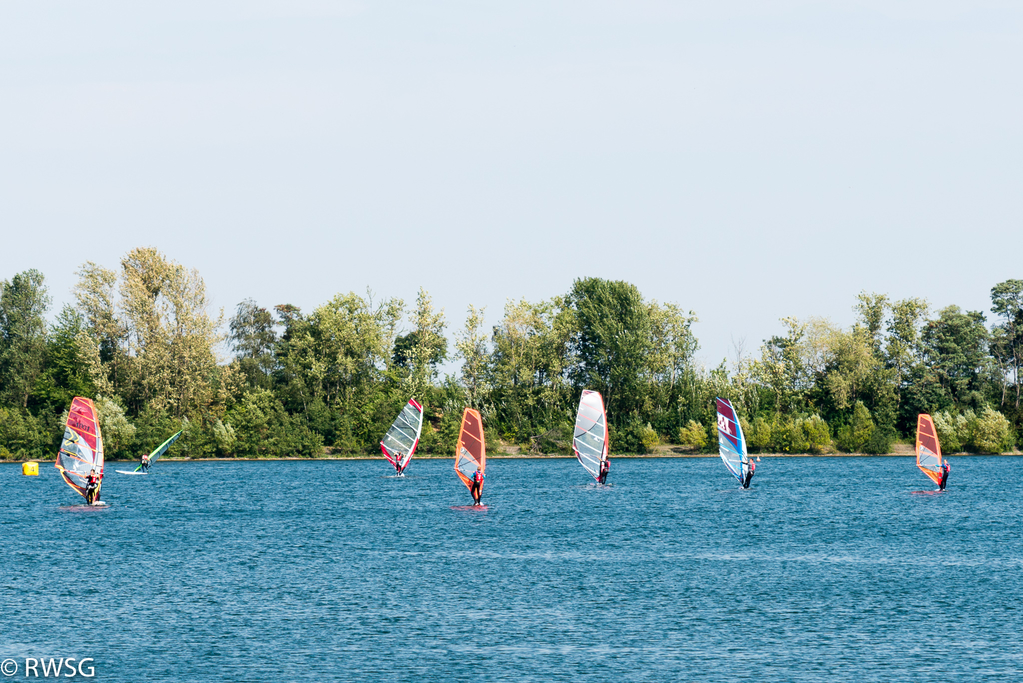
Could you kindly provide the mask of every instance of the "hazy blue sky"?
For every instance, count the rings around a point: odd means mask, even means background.
[[[1023,3],[986,1],[712,2],[323,2],[314,0],[155,3],[24,0],[0,4],[0,279],[34,266],[45,273],[57,305],[70,301],[75,269],[88,259],[113,268],[132,246],[154,246],[203,275],[216,303],[230,312],[246,296],[266,306],[289,302],[308,311],[340,292],[365,290],[414,302],[419,285],[430,291],[457,330],[469,303],[486,306],[488,323],[497,322],[507,298],[538,300],[565,292],[581,275],[629,280],[648,297],[696,311],[702,361],[715,366],[741,338],[749,351],[780,330],[779,317],[821,315],[848,326],[856,294],[863,289],[987,311],[992,284],[1023,275]]]

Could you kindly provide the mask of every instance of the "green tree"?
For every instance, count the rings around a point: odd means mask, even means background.
[[[691,327],[698,319],[692,311],[685,312],[675,303],[660,304],[655,301],[648,304],[648,316],[650,323],[650,344],[645,356],[646,360],[644,371],[646,400],[644,406],[646,417],[659,432],[666,434],[677,434],[692,416],[687,414],[686,408],[694,399],[693,395],[695,375],[693,357],[699,346]],[[741,399],[747,399],[752,395],[748,392],[740,391]],[[746,376],[740,367],[740,380]]]
[[[229,321],[230,337],[241,370],[246,377],[250,386],[269,387],[272,375],[276,369],[275,348],[278,341],[273,315],[266,309],[258,306],[252,299],[247,299],[238,304],[235,316]]]
[[[487,346],[487,336],[482,332],[485,309],[478,309],[470,304],[468,311],[464,329],[456,341],[457,357],[463,361],[461,377],[462,384],[465,389],[467,406],[477,409],[481,408],[484,395],[488,388],[488,379],[490,359]]]
[[[412,317],[414,328],[411,333],[398,341],[395,346],[394,361],[405,370],[402,386],[404,392],[410,396],[423,396],[428,388],[436,379],[438,366],[447,357],[447,342],[443,332],[446,326],[443,309],[436,311],[432,298],[424,288],[420,288],[417,298],[416,308]],[[401,347],[401,354],[396,352]]]
[[[17,274],[9,281],[0,282],[0,393],[5,401],[27,409],[30,396],[37,380],[42,373],[46,347],[46,330],[45,315],[51,301],[46,288],[43,274],[34,269]]]
[[[118,301],[116,291],[118,277],[116,272],[102,267],[92,262],[86,262],[76,273],[78,281],[74,288],[77,309],[85,319],[85,333],[78,336],[79,350],[87,362],[91,380],[100,392],[110,394],[119,391],[127,381],[125,367],[128,356],[127,349],[127,331],[116,310]]]
[[[950,306],[941,310],[937,319],[928,321],[923,331],[922,340],[925,356],[939,386],[958,405],[962,405],[968,393],[980,389],[980,380],[988,359],[987,352],[988,331],[984,325],[985,319],[981,312],[964,312],[957,306]]]
[[[1002,319],[1002,323],[998,326],[1001,356],[1009,367],[1015,389],[1015,408],[1019,411],[1021,390],[1020,369],[1023,364],[1023,280],[1010,279],[996,285],[991,289],[992,311]],[[1002,406],[1005,401],[1005,393],[1003,388],[1002,397]]]
[[[1002,414],[989,407],[985,406],[981,413],[977,415],[972,429],[972,444],[975,451],[979,453],[998,454],[1008,451],[1012,447],[1011,430],[1009,422]]]
[[[214,378],[218,371],[214,347],[224,340],[219,331],[223,316],[221,311],[215,319],[208,312],[209,304],[204,283],[199,273],[167,259],[161,252],[151,248],[136,248],[123,257],[120,283],[121,307],[126,314],[121,327],[127,331],[127,364],[130,389],[127,394],[137,410],[150,406],[179,418],[187,417],[202,418],[217,400]]]
[[[577,321],[577,333],[574,339],[575,365],[571,372],[578,389],[594,388],[602,392],[610,424],[623,424],[637,414],[642,406],[643,394],[640,379],[651,343],[649,311],[636,287],[626,282],[588,278],[576,280],[568,297]]]
[[[105,455],[109,458],[120,458],[133,459],[132,447],[135,439],[136,429],[127,418],[122,407],[115,401],[107,397],[97,396],[95,404],[103,437]]]
[[[46,404],[50,412],[58,412],[67,407],[75,396],[94,396],[97,392],[90,374],[88,360],[81,350],[80,337],[85,331],[84,319],[73,307],[65,306],[52,326],[47,339],[43,372],[36,384],[35,394]]]
[[[922,361],[921,338],[921,326],[927,315],[928,305],[924,299],[916,298],[907,298],[891,304],[891,318],[888,323],[885,351],[885,365],[895,373],[893,378],[895,393],[896,409],[898,416],[898,427],[904,431],[915,429],[916,415],[922,411],[913,410],[918,406],[906,405],[905,397],[913,376],[922,374],[920,367]]]
[[[850,422],[837,430],[836,445],[842,451],[855,453],[862,452],[874,432],[875,426],[869,411],[861,401],[856,401]]]
[[[570,342],[575,333],[575,319],[564,298],[556,297],[536,304],[524,300],[507,302],[501,322],[493,328],[491,363],[492,388],[489,395],[495,406],[497,419],[488,423],[500,427],[506,439],[531,446],[533,439],[552,429],[554,425],[571,420],[571,389],[567,381],[567,370],[571,362]]]
[[[886,313],[889,307],[888,296],[882,294],[861,292],[857,297],[858,302],[855,308],[860,317],[866,338],[873,353],[876,357],[880,358],[883,344],[883,326]]]

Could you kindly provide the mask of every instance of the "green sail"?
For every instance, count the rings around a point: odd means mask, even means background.
[[[179,431],[170,437],[154,450],[149,456],[150,464],[154,463],[158,458],[164,454],[175,441],[179,438],[183,431]],[[141,464],[134,470],[137,471],[141,470]]]

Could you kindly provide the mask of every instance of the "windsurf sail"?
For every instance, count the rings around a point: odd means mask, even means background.
[[[68,412],[65,431],[55,464],[65,482],[78,493],[85,497],[88,477],[91,470],[95,469],[102,483],[104,460],[103,445],[98,415],[93,401],[87,398],[75,397]]]
[[[936,484],[940,486],[941,482],[941,473],[942,456],[938,436],[930,414],[919,414],[918,419],[916,446],[917,467]]]
[[[729,471],[743,484],[749,468],[749,463],[746,444],[738,418],[730,401],[726,399],[716,398],[716,405],[720,455]]]
[[[387,460],[399,471],[403,471],[411,459],[417,446],[421,433],[423,418],[423,407],[414,400],[410,399],[399,414],[380,443],[381,449]]]
[[[149,461],[151,465],[168,450],[171,445],[178,439],[183,432],[179,431],[170,437],[153,451],[149,454]],[[133,471],[137,472],[142,469],[142,465],[140,465]]]
[[[484,435],[481,416],[478,411],[467,407],[463,413],[461,428],[456,446],[455,471],[467,488],[472,489],[473,477],[477,467],[485,474],[486,460],[486,453]]]
[[[595,479],[599,479],[601,464],[608,458],[608,430],[605,410],[601,394],[592,390],[583,390],[579,405],[573,437],[573,450],[579,462]]]

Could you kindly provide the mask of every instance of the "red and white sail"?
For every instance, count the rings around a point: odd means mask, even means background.
[[[86,398],[74,397],[67,418],[65,431],[55,464],[65,482],[78,493],[84,497],[86,495],[87,479],[91,471],[95,470],[102,483],[104,460],[103,443],[97,410],[92,400]]]
[[[478,411],[470,408],[465,408],[463,415],[458,441],[456,445],[455,468],[456,473],[466,487],[472,489],[474,473],[478,467],[485,475],[486,461],[486,453],[485,440],[481,417]]]

